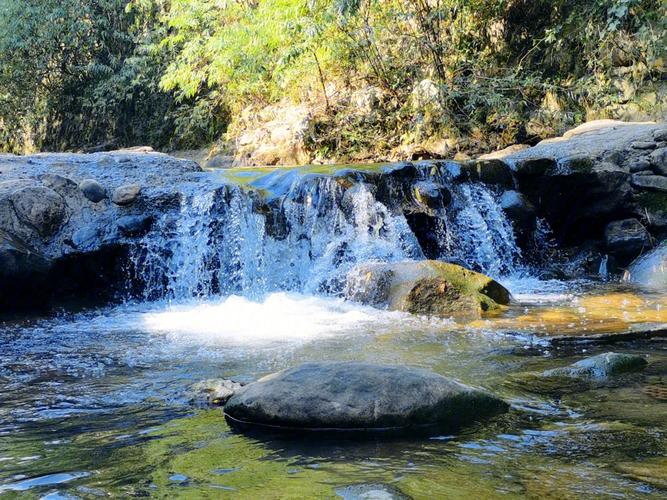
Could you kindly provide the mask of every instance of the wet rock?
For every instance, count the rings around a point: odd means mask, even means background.
[[[95,225],[88,225],[76,230],[73,234],[71,240],[74,246],[78,250],[82,250],[91,249],[98,245],[100,241],[101,229]]]
[[[0,230],[0,311],[38,305],[47,298],[43,294],[48,278],[48,273],[50,269],[50,262],[18,239]]]
[[[650,235],[644,226],[637,219],[632,218],[623,220],[610,222],[607,226],[604,233],[606,250],[617,258],[621,264],[628,263],[651,245]]]
[[[667,142],[667,128],[663,129],[661,129],[654,131],[653,135],[653,139],[657,142]]]
[[[391,285],[394,275],[393,271],[388,267],[360,266],[350,271],[347,276],[345,293],[346,299],[356,302],[377,307],[386,305],[389,301]]]
[[[646,159],[639,159],[629,165],[629,171],[632,173],[636,173],[646,171],[651,171],[651,166],[650,162]]]
[[[478,160],[469,162],[462,165],[463,174],[470,182],[482,182],[487,184],[498,185],[509,188],[514,187],[514,181],[511,168],[504,161],[497,159],[489,159],[487,160]]]
[[[653,149],[656,147],[656,143],[652,141],[636,141],[632,143],[631,144],[631,148],[641,150],[648,150]]]
[[[646,190],[651,191],[663,192],[667,192],[667,177],[656,175],[640,175],[634,174],[631,181],[632,185],[637,188]]]
[[[505,213],[515,224],[515,226],[523,230],[533,230],[536,225],[536,210],[533,204],[522,194],[513,190],[508,190],[503,193],[500,200],[501,207]]]
[[[112,201],[117,205],[122,206],[126,206],[132,204],[137,198],[142,188],[137,184],[130,184],[121,186],[114,190],[112,197]]]
[[[649,156],[649,161],[654,172],[659,175],[667,176],[667,147],[663,147],[652,152]]]
[[[349,273],[346,288],[346,297],[376,306],[384,306],[391,310],[398,310],[417,314],[464,319],[479,318],[485,312],[499,309],[500,305],[509,304],[510,294],[503,286],[485,275],[468,270],[458,265],[437,261],[406,261],[391,263],[369,263],[358,266]]]
[[[208,379],[194,384],[190,389],[194,400],[210,405],[220,406],[225,404],[231,397],[243,387],[243,384],[226,379]]]
[[[354,362],[336,362],[332,363],[307,363],[266,377],[239,390],[228,402],[224,410],[231,425],[313,430],[383,431],[392,430],[416,430],[435,427],[455,430],[473,421],[488,418],[507,411],[509,406],[497,397],[480,390],[469,387],[429,371],[403,366],[391,366]]]
[[[90,201],[96,204],[106,198],[107,194],[105,189],[100,183],[93,179],[85,179],[79,183],[79,188],[85,197]]]
[[[129,215],[120,217],[117,222],[118,227],[122,234],[126,236],[140,236],[146,234],[151,228],[153,221],[153,217],[146,215]]]
[[[542,376],[547,377],[590,378],[606,378],[626,373],[640,371],[644,369],[648,364],[646,360],[643,356],[620,353],[608,352],[581,360],[569,366],[554,369],[543,372]]]
[[[451,201],[451,194],[448,189],[440,184],[430,181],[419,181],[413,185],[413,191],[415,199],[419,204],[428,209],[435,210],[441,209],[448,205]]]
[[[659,290],[667,290],[667,242],[664,242],[649,253],[643,256],[634,263],[629,269],[629,280],[647,287]]]
[[[66,217],[66,207],[63,198],[53,190],[44,186],[37,185],[22,188],[17,190],[12,193],[11,198],[12,203],[17,215],[24,223],[28,224],[34,228],[43,236],[49,236],[59,229]]]

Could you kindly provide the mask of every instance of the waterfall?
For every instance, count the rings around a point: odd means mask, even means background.
[[[233,183],[198,183],[182,192],[180,210],[166,213],[154,224],[154,229],[132,248],[132,274],[143,283],[144,300],[163,298],[177,300],[233,294],[256,298],[275,291],[294,291],[311,294],[338,294],[343,290],[346,273],[357,264],[368,261],[394,261],[425,258],[417,236],[397,203],[376,197],[377,186],[361,181],[348,185],[333,175],[297,176],[290,173],[279,181],[289,180],[289,185],[276,194]],[[462,184],[452,187],[453,200],[450,206],[436,212],[433,232],[445,260],[453,261],[496,277],[516,272],[521,260],[521,253],[515,241],[511,224],[504,216],[496,194],[483,184]]]
[[[521,261],[521,251],[517,245],[511,224],[504,214],[496,197],[489,188],[481,183],[459,185],[454,194],[454,207],[459,209],[448,211],[446,220],[447,236],[446,244],[447,252],[443,255],[444,259],[460,263],[465,266],[485,273],[495,277],[512,274],[516,272]]]

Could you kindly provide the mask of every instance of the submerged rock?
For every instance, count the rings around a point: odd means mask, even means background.
[[[604,378],[630,372],[640,371],[648,364],[646,360],[643,356],[610,352],[601,354],[581,360],[569,366],[554,369],[543,372],[543,377],[595,378]]]
[[[331,363],[308,363],[270,375],[242,388],[230,399],[223,410],[231,424],[292,429],[316,430],[381,431],[402,429],[437,428],[457,429],[476,420],[484,419],[506,412],[510,406],[494,395],[472,388],[429,371],[412,367],[379,365],[357,362],[335,362]]]
[[[610,352],[583,359],[571,365],[540,372],[517,373],[509,377],[508,381],[509,385],[517,385],[536,393],[545,394],[557,394],[581,392],[610,384],[616,383],[613,378],[622,374],[640,371],[647,365],[646,359],[642,356]]]
[[[408,500],[412,497],[403,494],[400,490],[389,484],[375,483],[362,483],[341,487],[336,489],[336,495],[344,500]]]
[[[348,274],[346,286],[346,298],[369,305],[386,307],[392,310],[443,317],[479,318],[482,313],[499,309],[499,306],[508,304],[510,300],[510,292],[497,282],[489,277],[454,264],[437,261],[406,261],[391,263],[369,263],[357,267]]]
[[[203,402],[209,405],[214,405],[218,406],[223,405],[237,392],[243,387],[243,384],[226,379],[208,379],[195,383],[191,388],[194,400]]]

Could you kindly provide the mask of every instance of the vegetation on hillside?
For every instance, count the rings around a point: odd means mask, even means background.
[[[150,144],[160,148],[198,146],[251,126],[253,112],[278,102],[307,104],[314,110],[315,122],[308,146],[321,157],[378,157],[405,145],[445,140],[463,150],[480,150],[544,138],[597,113],[611,116],[630,101],[654,107],[665,81],[665,49],[667,45],[667,3],[658,0],[274,0],[0,0],[0,149],[13,152],[40,149],[73,149],[110,142],[115,145]]]

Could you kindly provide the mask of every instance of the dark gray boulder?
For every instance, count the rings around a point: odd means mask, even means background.
[[[99,202],[106,198],[107,194],[105,189],[100,183],[93,179],[85,179],[79,183],[79,188],[85,197],[90,201],[94,203],[98,203]]]
[[[639,255],[644,250],[650,247],[651,243],[650,236],[647,230],[637,219],[631,218],[612,222],[606,226],[604,235],[606,251],[618,258],[623,263],[627,263]]]
[[[455,429],[475,421],[506,412],[509,407],[504,401],[484,391],[472,388],[429,371],[412,367],[380,365],[357,362],[334,362],[330,363],[308,363],[270,375],[239,390],[229,401],[223,410],[231,425],[269,427],[289,429],[319,430],[376,431],[433,427]]]

